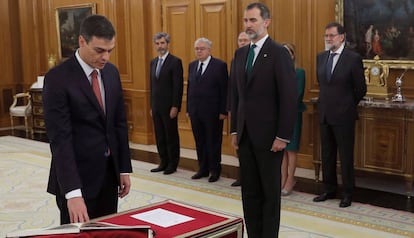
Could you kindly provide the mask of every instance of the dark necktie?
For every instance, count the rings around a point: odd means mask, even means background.
[[[159,58],[156,69],[156,76],[158,79],[160,72],[163,62],[163,58]]]
[[[257,45],[253,44],[253,46],[252,44],[249,50],[246,66],[246,72],[250,77],[250,75],[252,71],[253,66],[253,62],[255,54],[254,49],[255,49]]]
[[[196,79],[198,82],[201,78],[202,72],[203,63],[201,62],[198,70],[196,74]]]
[[[333,60],[335,56],[338,53],[331,53],[329,56],[328,61],[326,67],[326,77],[329,82],[331,80],[333,64]]]
[[[104,109],[103,104],[101,93],[101,91],[99,85],[98,78],[98,74],[97,70],[93,70],[91,74],[91,83],[93,90],[94,93],[102,109]]]

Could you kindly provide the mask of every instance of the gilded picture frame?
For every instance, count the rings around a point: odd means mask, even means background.
[[[58,52],[60,60],[64,60],[72,55],[79,46],[78,41],[80,26],[81,22],[88,16],[96,13],[96,3],[89,3],[87,4],[74,5],[61,7],[56,8],[56,20],[58,43]]]
[[[347,46],[360,54],[364,60],[364,65],[371,65],[375,63],[374,57],[378,55],[381,62],[387,64],[390,68],[409,69],[414,69],[414,0],[336,0],[335,4],[336,20],[345,26]]]

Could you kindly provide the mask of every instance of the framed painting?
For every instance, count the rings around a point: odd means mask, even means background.
[[[79,46],[78,41],[80,26],[81,22],[88,16],[96,13],[96,6],[95,2],[90,4],[85,4],[69,6],[62,7],[56,8],[56,15],[58,38],[58,45],[59,59],[63,60],[71,56]]]
[[[374,63],[374,57],[379,56],[380,61],[389,65],[390,68],[399,68],[414,69],[414,0],[336,0],[336,20],[344,25],[346,32],[347,47],[352,49],[360,54],[364,58],[364,63],[369,64]]]

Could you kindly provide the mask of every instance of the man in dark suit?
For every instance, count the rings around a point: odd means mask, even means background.
[[[155,133],[158,152],[160,157],[160,163],[158,167],[150,170],[155,172],[164,171],[163,174],[171,174],[175,172],[179,162],[180,152],[180,148],[177,117],[181,108],[181,104],[183,91],[183,69],[181,59],[169,53],[169,47],[170,37],[167,33],[161,32],[154,35],[154,45],[159,55],[151,61],[150,68],[151,109],[150,113],[153,119]]]
[[[86,18],[80,26],[79,48],[74,55],[56,67],[51,69],[45,76],[43,92],[44,114],[46,125],[47,135],[49,139],[52,157],[47,191],[55,195],[60,214],[61,223],[85,222],[90,219],[118,212],[117,211],[118,196],[122,198],[128,194],[131,186],[129,175],[132,171],[128,141],[128,130],[123,96],[119,73],[116,67],[108,62],[111,52],[115,46],[115,31],[110,21],[103,16],[93,15]]]
[[[242,187],[242,201],[248,237],[261,238],[277,237],[280,224],[281,168],[284,148],[292,135],[297,112],[296,108],[298,93],[293,62],[287,50],[281,45],[275,42],[268,36],[267,29],[270,23],[270,12],[266,5],[259,3],[252,3],[247,6],[244,15],[244,22],[245,30],[252,42],[248,45],[236,50],[231,74],[232,78],[231,124],[232,144],[237,150],[240,163]]]
[[[358,117],[357,106],[359,102],[366,94],[367,88],[364,76],[364,71],[362,59],[359,55],[352,51],[345,48],[345,34],[344,27],[338,23],[334,22],[328,24],[325,28],[325,43],[327,50],[317,55],[317,77],[320,89],[318,104],[320,120],[321,150],[324,192],[318,196],[314,198],[314,202],[321,202],[336,197],[337,184],[336,165],[337,152],[339,152],[343,189],[343,196],[339,205],[341,207],[347,207],[351,205],[353,189],[355,184],[354,173],[354,150],[355,122]]]
[[[198,179],[209,176],[209,182],[214,182],[219,179],[221,172],[221,153],[222,139],[223,121],[227,115],[226,104],[228,76],[227,64],[224,62],[211,56],[211,41],[205,38],[200,38],[195,41],[194,47],[197,59],[189,64],[188,72],[187,105],[187,112],[190,118],[195,141],[199,168],[198,172],[191,179]]]

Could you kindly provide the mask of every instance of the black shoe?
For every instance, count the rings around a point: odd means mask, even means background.
[[[351,206],[352,201],[352,197],[348,196],[345,196],[345,197],[341,199],[339,206],[339,207],[343,208]]]
[[[159,167],[150,170],[150,172],[158,172],[163,171],[167,168],[164,166],[157,166]]]
[[[168,167],[164,170],[163,174],[168,175],[173,173],[176,172],[176,168],[172,168]]]
[[[221,176],[214,174],[210,176],[208,180],[210,182],[216,182],[219,178]]]
[[[240,179],[238,179],[232,183],[231,186],[235,187],[240,186],[241,186],[241,182]]]
[[[334,199],[335,197],[335,193],[323,193],[313,199],[314,202],[321,202],[325,201],[329,199]]]
[[[199,171],[200,172],[198,172],[191,177],[191,179],[199,179],[203,177],[208,177],[209,173],[207,172],[208,173],[203,173]]]

